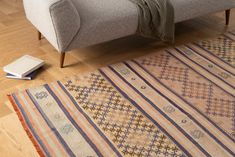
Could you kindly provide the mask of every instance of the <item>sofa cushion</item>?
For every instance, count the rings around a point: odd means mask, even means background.
[[[179,22],[183,21],[200,16],[211,13],[219,11],[222,11],[226,9],[235,7],[235,0],[170,0],[172,3],[175,9],[175,22]]]
[[[81,23],[80,29],[78,34],[74,41],[70,47],[70,49],[75,48],[79,45],[82,47],[86,47],[85,46],[99,43],[133,34],[136,32],[138,24],[138,14],[136,6],[128,0],[72,0],[80,15]]]
[[[81,26],[77,36],[74,39],[74,40],[69,47],[70,50],[79,46],[84,47],[90,45],[96,44],[118,38],[133,34],[136,32],[138,25],[138,11],[137,7],[133,3],[128,0],[72,0],[79,13],[81,20]],[[235,0],[170,0],[174,6],[175,12],[175,23],[206,14],[230,8],[235,7]]]

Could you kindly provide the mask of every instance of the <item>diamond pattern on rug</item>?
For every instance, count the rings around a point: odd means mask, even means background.
[[[163,67],[165,67],[168,63],[170,56],[168,55],[161,55],[161,56],[160,58],[155,56],[152,56],[148,58],[143,59],[141,62],[141,64],[148,65]]]
[[[209,100],[211,95],[211,93],[213,90],[213,86],[211,84],[207,84],[198,82],[194,82],[188,81],[186,80],[183,84],[182,92],[182,96],[188,97],[191,98],[204,99]]]
[[[187,68],[182,68],[171,66],[165,66],[162,70],[160,76],[161,79],[176,81],[176,80],[180,82],[185,82],[187,78],[188,70]]]
[[[222,128],[231,136],[231,138],[235,139],[235,131],[234,127],[235,123],[235,97],[230,95],[218,87],[210,81],[205,79],[204,77],[194,71],[184,64],[179,60],[175,58],[166,51],[162,51],[151,55],[140,58],[135,60],[149,72],[159,80],[166,86],[173,90],[176,94],[180,96],[185,100],[190,103]],[[157,64],[163,62],[167,58],[168,60],[164,66]],[[151,64],[147,64],[142,60],[151,60]],[[155,61],[147,58],[159,58]]]
[[[132,105],[121,96],[100,74],[96,73],[92,73],[83,77],[78,77],[74,80],[70,80],[65,83],[65,87],[73,94],[77,101],[82,107],[93,119],[98,125],[112,140],[124,155],[131,156],[173,156],[175,157],[180,156],[184,156],[181,150],[178,149],[176,145],[169,140],[161,131]]]
[[[235,117],[235,111],[234,113],[235,107],[235,100],[233,101],[221,99],[215,98],[213,99],[212,99],[210,103],[208,105],[206,109],[206,113],[209,115],[217,116],[217,115],[222,117],[233,118]]]
[[[201,49],[195,44],[189,44],[193,51],[186,48],[182,50],[183,45],[176,48],[170,48],[133,60],[106,67],[96,72],[79,75],[62,81],[58,81],[11,94],[9,98],[27,134],[32,141],[40,156],[101,156],[108,157],[112,156],[141,157],[176,157],[195,156],[234,156],[235,124],[235,89],[231,86],[235,83],[234,70],[234,60],[235,56],[234,41],[230,40],[235,38],[235,33],[226,33],[226,36],[222,36],[214,40],[200,42]],[[231,65],[226,66],[225,62]]]
[[[234,67],[235,67],[235,41],[232,40],[226,37],[222,36],[219,37],[215,39],[209,40],[198,42],[198,45],[212,53],[220,58]]]

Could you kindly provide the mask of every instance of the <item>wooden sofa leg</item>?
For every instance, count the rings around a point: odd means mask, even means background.
[[[38,31],[38,40],[41,40],[42,39],[42,35],[41,32]]]
[[[230,15],[230,10],[231,9],[225,11],[226,22],[226,25],[229,25]]]
[[[60,57],[60,68],[63,68],[64,66],[65,52],[61,52]]]

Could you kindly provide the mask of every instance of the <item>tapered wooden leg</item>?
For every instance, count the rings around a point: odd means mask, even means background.
[[[42,35],[41,32],[38,31],[38,40],[41,40],[42,39]]]
[[[60,57],[60,68],[63,68],[64,66],[65,52],[61,52]]]
[[[226,22],[226,25],[229,25],[230,14],[230,10],[231,9],[225,11]]]

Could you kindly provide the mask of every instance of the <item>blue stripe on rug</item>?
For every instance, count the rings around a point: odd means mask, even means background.
[[[61,143],[65,149],[68,154],[72,157],[75,157],[75,155],[64,140],[63,138],[58,131],[51,121],[49,119],[45,113],[43,111],[40,106],[37,102],[33,96],[28,89],[27,91],[26,89],[26,92],[39,112],[47,124],[49,128],[50,128],[52,132],[54,132],[57,138]]]
[[[67,91],[61,83],[60,81],[57,81],[58,84],[65,93],[70,99],[73,103],[77,109],[87,120],[95,129],[100,135],[107,143],[112,149],[116,154],[118,157],[122,157],[122,156],[119,152],[115,147],[109,140],[96,125],[90,118],[80,107],[69,92]]]
[[[132,99],[123,91],[109,78],[108,77],[101,69],[99,70],[100,72],[113,86],[116,89],[129,101],[142,113],[152,122],[164,133],[184,152],[188,157],[192,157],[192,155],[179,143],[165,130],[162,126],[158,123],[149,115]]]
[[[192,116],[183,109],[178,105],[171,100],[158,90],[154,87],[146,80],[141,76],[127,63],[125,63],[128,68],[129,68],[137,75],[147,84],[153,89],[166,99],[177,108],[191,119],[199,126],[208,134],[220,145],[232,155],[235,155],[232,150],[231,150],[222,143],[217,137],[212,134],[202,125]]]

